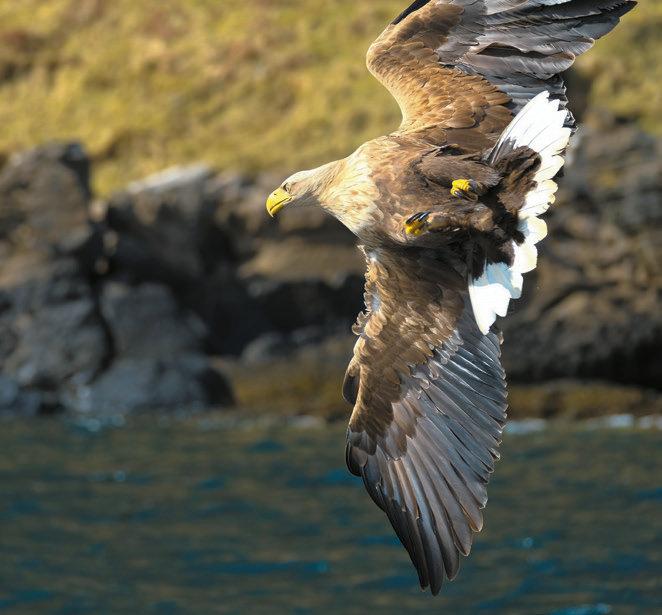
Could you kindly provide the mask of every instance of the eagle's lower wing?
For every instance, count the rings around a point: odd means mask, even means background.
[[[428,251],[395,252],[382,248],[376,253],[367,253],[366,298],[367,312],[359,318],[356,333],[360,335],[345,379],[344,395],[354,406],[348,430],[347,461],[350,472],[362,477],[371,498],[384,510],[417,569],[422,588],[429,586],[436,595],[445,578],[454,578],[459,568],[459,554],[469,554],[473,533],[482,529],[482,509],[487,502],[486,485],[498,455],[497,450],[506,416],[506,386],[500,360],[500,339],[495,330],[483,336],[476,325],[467,295],[466,277],[455,273],[450,266]]]
[[[418,132],[428,140],[437,143],[450,142],[478,146],[489,141],[489,135],[498,134],[524,105],[541,91],[547,90],[565,106],[565,88],[560,73],[571,66],[576,56],[588,50],[598,38],[610,31],[618,23],[619,17],[635,6],[633,0],[417,0],[389,25],[369,49],[367,57],[368,68],[399,102],[403,116],[400,132]],[[468,135],[465,129],[475,129]]]

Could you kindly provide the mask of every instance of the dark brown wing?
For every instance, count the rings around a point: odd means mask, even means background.
[[[454,578],[459,569],[459,554],[469,554],[473,533],[482,529],[482,509],[487,502],[486,485],[493,470],[506,413],[506,386],[500,361],[500,342],[497,333],[480,334],[467,299],[466,276],[458,274],[438,256],[426,251],[394,252],[383,249],[367,255],[366,298],[367,312],[358,319],[357,331],[359,338],[345,381],[344,394],[355,405],[348,429],[347,462],[351,472],[362,477],[370,496],[384,510],[417,569],[421,586],[437,594],[445,578]]]
[[[403,116],[400,132],[418,132],[428,140],[437,143],[452,142],[478,148],[489,144],[490,138],[499,133],[525,104],[544,89],[566,104],[564,83],[559,74],[571,66],[576,56],[590,48],[596,39],[607,33],[618,23],[619,17],[634,7],[635,2],[626,0],[417,0],[389,25],[368,51],[367,60],[368,68],[391,93],[400,105]]]

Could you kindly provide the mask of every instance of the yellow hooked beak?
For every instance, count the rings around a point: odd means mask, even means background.
[[[266,203],[266,208],[269,215],[273,217],[284,208],[287,203],[293,198],[288,192],[281,188],[279,188],[272,192],[269,196]]]

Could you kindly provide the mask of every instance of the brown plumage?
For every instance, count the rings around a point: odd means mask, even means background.
[[[560,74],[635,5],[631,0],[417,0],[388,26],[368,51],[367,67],[398,101],[404,120],[394,133],[368,142],[346,158],[313,170],[295,174],[270,196],[267,206],[272,215],[285,206],[318,205],[330,212],[358,236],[367,260],[365,308],[354,329],[358,339],[344,380],[343,395],[353,406],[347,437],[347,467],[362,478],[370,495],[388,517],[418,571],[420,584],[437,594],[444,579],[457,575],[460,554],[469,554],[473,533],[481,529],[487,482],[494,467],[507,408],[505,378],[500,362],[500,335],[493,323],[497,315],[505,315],[509,299],[519,297],[523,273],[535,267],[536,244],[547,231],[539,217],[553,201],[557,175],[574,120],[565,110],[565,91]]]

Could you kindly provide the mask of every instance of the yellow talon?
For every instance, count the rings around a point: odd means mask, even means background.
[[[477,200],[478,196],[475,190],[476,183],[471,180],[467,179],[458,179],[453,181],[450,192],[453,197],[460,198],[467,197],[473,200]]]
[[[411,235],[417,237],[424,233],[428,224],[428,218],[429,212],[421,212],[410,217],[405,223],[405,231],[407,235]]]
[[[414,236],[420,236],[423,232],[423,224],[417,222],[415,223],[405,225],[405,230],[406,234]]]

